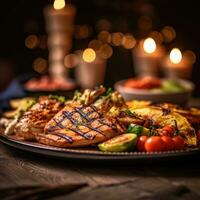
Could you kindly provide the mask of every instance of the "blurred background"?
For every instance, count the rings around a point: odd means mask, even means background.
[[[194,96],[200,96],[200,80],[199,82],[200,70],[199,52],[200,40],[199,11],[198,1],[193,0],[189,1],[155,0],[89,0],[85,1],[81,0],[66,1],[66,4],[71,3],[76,7],[76,12],[71,46],[69,52],[72,56],[65,58],[64,66],[68,69],[70,78],[75,79],[74,70],[77,64],[74,60],[74,52],[91,47],[94,49],[98,47],[99,43],[104,44],[102,55],[107,62],[106,67],[105,80],[104,84],[111,87],[117,81],[135,76],[134,67],[134,60],[132,51],[136,44],[135,42],[150,36],[155,39],[156,42],[164,47],[167,54],[172,48],[176,47],[183,51],[189,50],[190,55],[192,58],[192,76],[190,77],[196,85]],[[54,1],[50,0],[17,0],[13,1],[5,1],[1,2],[0,22],[1,27],[0,36],[0,92],[4,91],[14,79],[26,74],[37,75],[41,74],[43,75],[48,74],[48,60],[49,52],[47,46],[47,32],[45,27],[44,8],[49,4],[53,5]]]

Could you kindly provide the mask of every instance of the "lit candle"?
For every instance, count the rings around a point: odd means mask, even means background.
[[[155,40],[152,38],[147,38],[147,39],[140,41],[136,48],[133,49],[133,54],[134,68],[136,75],[141,76],[158,76],[159,74],[160,66],[160,62],[163,57],[164,51],[163,53],[163,49],[160,45],[156,44]]]
[[[102,84],[103,84],[105,75],[106,67],[106,59],[104,59],[96,52],[91,48],[88,48],[83,51],[79,52],[79,63],[77,67],[75,72],[76,78],[77,81],[80,86],[85,89],[86,88],[93,88]]]
[[[191,76],[192,68],[192,64],[193,64],[189,58],[188,54],[186,53],[182,55],[182,52],[177,48],[173,48],[170,53],[168,57],[165,59],[163,64],[164,70],[165,75],[170,78],[178,78],[189,79]]]
[[[68,75],[67,70],[64,66],[64,58],[66,54],[68,54],[71,48],[73,29],[74,31],[74,19],[76,11],[73,5],[69,4],[65,5],[65,1],[63,0],[55,0],[53,6],[52,5],[48,5],[44,10],[44,14],[46,22],[46,28],[48,35],[49,60],[49,72],[51,77],[55,79],[66,79]]]

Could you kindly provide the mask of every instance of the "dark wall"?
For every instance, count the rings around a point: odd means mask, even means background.
[[[111,31],[131,32],[138,38],[144,34],[138,27],[138,20],[141,15],[147,14],[151,16],[153,20],[153,29],[159,30],[166,25],[171,25],[176,29],[177,37],[172,43],[166,45],[167,49],[175,45],[183,49],[192,49],[196,54],[197,60],[194,66],[193,75],[193,81],[197,84],[196,95],[200,95],[199,91],[200,87],[200,83],[199,78],[200,74],[199,59],[200,33],[199,18],[198,1],[194,0],[189,1],[155,0],[117,0],[113,1],[109,0],[89,0],[85,1],[81,0],[73,0],[72,3],[76,5],[77,9],[77,13],[76,24],[89,24],[93,29],[93,31],[89,38],[78,40],[75,39],[73,49],[78,49],[87,46],[88,41],[96,37],[97,33],[95,29],[96,21],[102,18],[108,19],[112,25]],[[0,69],[11,75],[7,82],[0,82],[0,85],[7,84],[13,77],[26,72],[33,72],[32,65],[33,60],[38,56],[47,58],[48,54],[47,49],[38,48],[31,50],[25,47],[24,42],[25,38],[30,34],[45,35],[43,13],[43,9],[46,4],[54,2],[50,0],[17,0],[13,1],[5,1],[0,6],[1,10],[0,15],[0,24],[1,28],[0,35]],[[117,80],[133,76],[132,59],[130,51],[120,48],[114,48],[114,55],[109,59],[106,77],[106,84],[111,85]],[[2,79],[2,75],[0,75],[0,80]],[[7,65],[1,64],[6,62]],[[0,89],[5,87],[1,86]]]

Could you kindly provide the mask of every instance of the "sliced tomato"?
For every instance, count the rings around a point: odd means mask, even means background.
[[[175,150],[179,150],[184,149],[185,145],[185,143],[184,139],[180,136],[176,136],[172,138],[174,144],[174,148]]]
[[[174,143],[171,137],[169,136],[162,136],[161,138],[163,141],[165,145],[164,147],[165,151],[169,151],[174,149]]]
[[[163,140],[162,141],[161,136],[152,136],[148,138],[145,143],[145,148],[147,152],[155,152],[164,151],[165,149],[165,144]]]
[[[141,136],[138,138],[137,145],[137,149],[142,152],[145,152],[146,151],[145,147],[145,143],[148,138],[148,136]]]

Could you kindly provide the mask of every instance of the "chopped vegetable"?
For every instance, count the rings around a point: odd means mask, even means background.
[[[132,124],[130,124],[127,130],[128,133],[133,133],[137,135],[141,135],[141,134],[145,135],[149,133],[149,129],[146,128],[140,125]]]
[[[113,89],[112,88],[108,88],[106,92],[106,96],[111,94],[112,92],[113,94]]]
[[[49,95],[49,98],[54,99],[62,103],[65,103],[66,100],[64,96],[53,95]]]
[[[186,118],[180,114],[174,111],[173,111],[166,115],[163,115],[163,111],[161,108],[153,106],[149,106],[147,107],[130,110],[135,113],[142,118],[143,117],[147,117],[152,120],[156,122],[158,125],[163,127],[167,125],[174,126],[175,130],[178,130],[177,134],[178,133],[185,136],[186,141],[189,146],[196,146],[197,144],[197,140],[196,135],[194,131],[194,129]]]
[[[135,134],[130,133],[127,133],[120,135],[113,138],[109,140],[98,145],[98,146],[101,151],[110,152],[121,152],[129,150],[134,148],[136,144],[137,140],[137,135]]]

